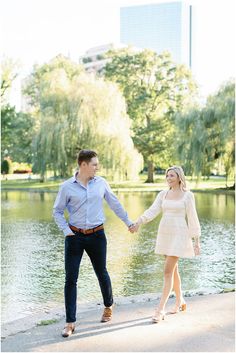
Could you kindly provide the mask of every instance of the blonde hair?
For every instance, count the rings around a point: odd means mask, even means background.
[[[178,166],[172,166],[170,167],[166,170],[165,174],[167,177],[167,173],[171,170],[172,170],[178,175],[179,179],[180,188],[182,191],[186,191],[187,189],[185,175],[183,170],[182,167]]]

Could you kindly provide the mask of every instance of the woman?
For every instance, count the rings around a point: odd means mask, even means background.
[[[186,190],[186,184],[184,172],[180,166],[172,166],[166,170],[166,179],[170,190],[164,190],[159,193],[151,207],[144,212],[138,219],[132,228],[131,232],[137,231],[140,225],[149,222],[157,216],[162,211],[163,215],[159,225],[155,251],[158,254],[165,255],[164,276],[164,286],[159,305],[158,305],[152,318],[153,323],[157,323],[165,318],[165,306],[173,287],[176,295],[176,303],[171,313],[177,313],[182,310],[186,310],[186,304],[183,297],[181,289],[181,280],[178,268],[178,261],[179,257],[190,258],[200,254],[200,248],[199,237],[201,232],[198,218],[195,206],[194,194]],[[185,219],[187,215],[187,224]],[[194,239],[194,244],[191,240]]]

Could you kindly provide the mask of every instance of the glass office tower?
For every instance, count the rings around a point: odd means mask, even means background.
[[[124,7],[120,8],[120,42],[126,44],[135,46],[141,48],[148,48],[160,53],[165,50],[168,50],[172,55],[173,60],[177,62],[186,64],[191,68],[192,38],[192,6],[182,2],[178,1],[179,2],[162,3]]]

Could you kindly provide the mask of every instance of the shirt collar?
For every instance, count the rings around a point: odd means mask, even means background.
[[[77,176],[78,171],[76,171],[73,176],[72,179],[73,184],[74,183],[77,182],[76,176]]]
[[[75,182],[78,183],[77,178],[76,179],[78,172],[79,171],[76,171],[73,176],[72,178],[72,182],[75,183]],[[91,182],[93,181],[94,183],[97,179],[97,178],[95,175],[93,178],[88,181]]]

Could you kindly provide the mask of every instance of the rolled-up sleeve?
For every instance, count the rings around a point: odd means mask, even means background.
[[[105,180],[105,193],[104,197],[109,206],[114,212],[128,227],[134,223],[130,220],[129,220],[127,212],[124,209],[120,202],[111,189],[108,183]]]
[[[68,201],[66,193],[66,188],[61,185],[54,204],[53,209],[53,216],[57,225],[63,232],[65,236],[72,233],[71,229],[69,228],[68,224],[64,215],[64,212],[66,208]]]
[[[190,191],[186,201],[186,211],[188,224],[189,232],[191,238],[199,238],[201,234],[201,229],[197,213],[195,203],[195,198],[193,193],[191,192]]]
[[[147,223],[154,219],[162,210],[162,201],[165,191],[161,191],[157,196],[152,205],[138,218],[137,223],[140,224],[138,225]]]

